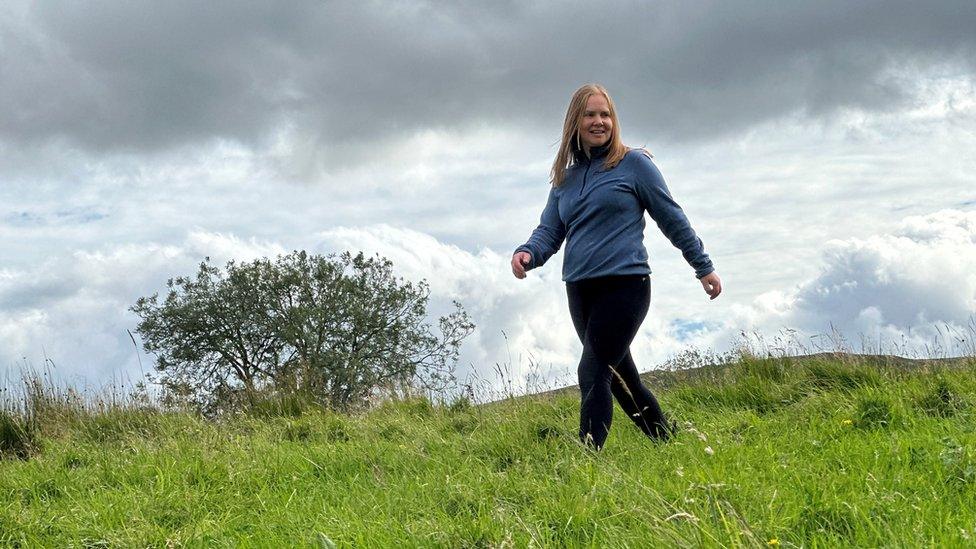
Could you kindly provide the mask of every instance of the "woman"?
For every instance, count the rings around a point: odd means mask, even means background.
[[[511,262],[514,275],[521,280],[532,269],[540,267],[567,241],[561,279],[565,282],[571,316],[584,350],[578,368],[581,395],[580,438],[583,443],[602,449],[612,420],[612,396],[646,435],[655,440],[667,440],[675,434],[676,424],[666,418],[652,393],[641,382],[629,348],[650,305],[650,270],[643,241],[644,210],[694,269],[706,293],[714,300],[721,292],[721,283],[704,248],[679,205],[672,198],[662,176],[646,150],[623,146],[616,111],[607,90],[596,83],[580,86],[571,99],[565,118],[561,144],[551,170],[551,187],[541,219],[528,241],[516,249]]]

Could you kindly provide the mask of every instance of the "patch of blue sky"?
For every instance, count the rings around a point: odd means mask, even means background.
[[[108,214],[101,212],[88,209],[76,209],[72,210],[63,210],[55,212],[55,216],[68,222],[72,222],[81,224],[94,222],[108,217]]]
[[[693,337],[710,331],[718,327],[717,323],[694,319],[687,319],[677,318],[670,321],[671,332],[676,339],[681,342],[687,341]]]
[[[18,212],[10,212],[4,215],[2,219],[4,224],[12,226],[46,225],[47,221],[43,215],[25,211],[20,211]]]
[[[17,227],[56,225],[92,223],[110,217],[106,213],[89,208],[73,208],[60,210],[51,213],[26,211],[15,211],[6,213],[0,219],[4,224]]]

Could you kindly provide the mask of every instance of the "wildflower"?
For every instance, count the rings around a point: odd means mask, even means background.
[[[852,420],[850,419],[844,419],[842,422],[843,425],[850,425],[852,424]]]
[[[772,546],[778,546],[781,544],[780,543],[777,538],[771,538],[767,543],[767,545]]]
[[[690,422],[686,422],[685,427],[686,425],[686,430],[690,432],[695,434],[702,442],[707,441],[707,436],[703,433],[693,427]]]

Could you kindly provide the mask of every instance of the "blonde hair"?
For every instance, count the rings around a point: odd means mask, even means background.
[[[614,104],[607,90],[599,84],[589,83],[582,86],[576,90],[571,99],[565,117],[560,146],[552,166],[550,174],[550,182],[557,187],[561,185],[565,176],[565,170],[575,163],[574,150],[582,150],[579,140],[580,123],[583,117],[588,99],[595,94],[602,94],[606,100],[609,108],[612,125],[608,151],[604,163],[604,169],[610,169],[616,166],[630,149],[622,143],[620,135],[620,128]],[[645,154],[650,155],[645,149]]]

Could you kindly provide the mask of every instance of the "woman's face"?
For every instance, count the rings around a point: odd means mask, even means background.
[[[593,94],[588,98],[581,122],[579,131],[581,144],[587,149],[604,145],[610,138],[613,123],[611,118],[609,105],[605,97],[601,94]]]

